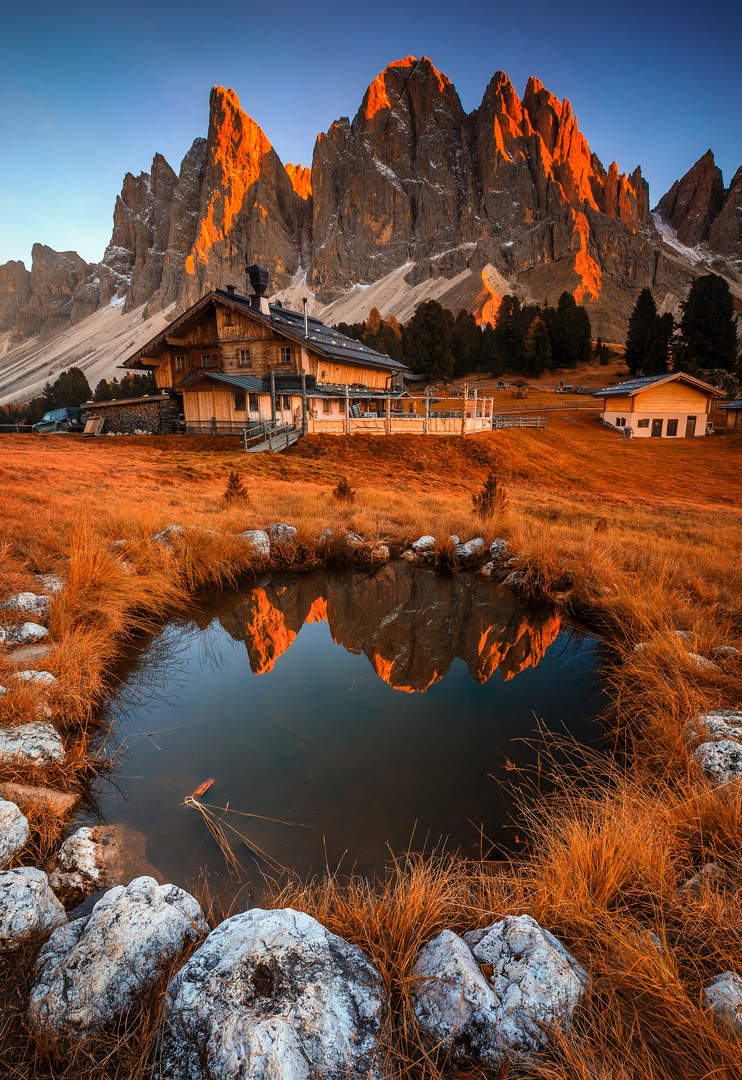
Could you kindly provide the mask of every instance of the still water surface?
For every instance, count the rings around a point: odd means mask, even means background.
[[[390,853],[442,843],[469,856],[488,854],[491,843],[517,847],[519,839],[511,798],[501,785],[520,779],[516,768],[534,768],[538,750],[530,744],[538,725],[588,743],[601,738],[594,718],[602,707],[596,639],[562,625],[553,607],[528,608],[506,589],[462,575],[451,577],[392,563],[373,576],[352,571],[266,579],[238,592],[205,595],[186,616],[168,624],[120,670],[121,687],[110,708],[109,754],[120,748],[124,756],[112,779],[99,779],[96,792],[104,820],[122,823],[146,835],[148,859],[168,882],[193,885],[203,867],[221,877],[225,862],[198,812],[183,801],[208,776],[216,779],[201,801],[230,811],[225,819],[247,838],[248,846],[231,833],[232,846],[248,877],[257,884],[271,866],[259,853],[305,877],[328,867],[367,874],[382,869]]]

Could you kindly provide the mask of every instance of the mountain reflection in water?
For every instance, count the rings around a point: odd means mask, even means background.
[[[147,857],[167,880],[183,885],[196,880],[201,866],[223,876],[224,860],[199,814],[182,802],[207,777],[217,778],[203,801],[256,817],[228,819],[246,835],[253,852],[261,850],[302,877],[338,866],[368,874],[382,869],[390,853],[443,844],[470,856],[513,841],[511,782],[538,768],[539,750],[531,741],[537,728],[569,735],[579,742],[594,742],[601,731],[594,721],[603,704],[596,675],[598,641],[560,623],[559,614],[549,605],[529,607],[509,591],[467,574],[447,576],[405,564],[389,564],[372,575],[351,570],[266,578],[240,590],[203,594],[186,614],[170,622],[119,666],[120,689],[110,703],[108,746],[124,749],[113,783],[101,776],[95,793],[105,821],[125,824],[147,836]],[[255,895],[259,895],[264,867],[247,855]]]
[[[377,675],[395,689],[409,693],[425,691],[444,676],[456,657],[464,661],[476,682],[483,683],[499,668],[504,681],[540,661],[547,647],[556,639],[561,627],[559,615],[549,603],[529,608],[508,589],[459,575],[445,577],[430,571],[412,569],[405,564],[388,564],[372,576],[356,572],[315,574],[284,582],[267,578],[245,595],[215,597],[193,616],[202,630],[215,617],[234,640],[245,642],[251,669],[256,675],[271,672],[277,659],[288,650],[304,625],[327,620],[333,641],[355,655],[365,654]]]

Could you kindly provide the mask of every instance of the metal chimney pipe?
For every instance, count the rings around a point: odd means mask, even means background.
[[[308,337],[308,306],[307,308],[308,300],[304,296],[303,301],[304,323],[305,337]]]

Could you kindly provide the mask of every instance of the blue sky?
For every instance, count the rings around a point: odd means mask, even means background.
[[[614,158],[624,172],[641,163],[654,203],[710,146],[727,182],[742,162],[741,62],[742,4],[707,0],[704,4],[650,0],[641,5],[471,2],[380,0],[374,4],[236,3],[70,1],[69,5],[41,1],[0,13],[0,263],[19,258],[29,266],[32,243],[38,241],[98,262],[110,237],[113,206],[125,172],[148,171],[155,152],[163,153],[175,170],[194,138],[207,132],[209,90],[214,83],[234,87],[244,108],[259,123],[283,160],[310,164],[315,137],[341,115],[354,115],[368,84],[391,61],[410,54],[427,56],[453,81],[467,112],[477,106],[494,71],[505,70],[521,96],[531,74],[560,98],[569,97],[586,139],[607,167]]]

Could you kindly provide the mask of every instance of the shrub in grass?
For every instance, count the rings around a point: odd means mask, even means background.
[[[249,495],[243,484],[242,479],[238,471],[233,469],[230,472],[226,485],[223,497],[223,501],[226,506],[229,506],[240,503],[245,504],[249,502]]]
[[[332,493],[335,498],[339,500],[351,503],[355,500],[356,493],[348,481],[347,477],[340,477],[338,482]]]
[[[495,472],[491,470],[488,474],[483,487],[479,493],[472,495],[472,502],[475,512],[484,519],[502,515],[507,507],[507,495],[505,490],[498,485],[498,480]]]

